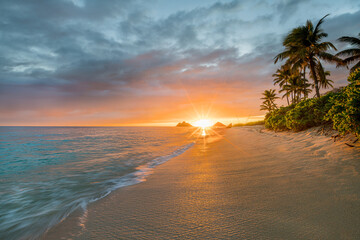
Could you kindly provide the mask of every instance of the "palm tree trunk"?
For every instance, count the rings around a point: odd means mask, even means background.
[[[317,98],[320,98],[320,95],[318,81],[317,76],[315,70],[315,63],[312,61],[310,61],[310,68],[314,83],[315,87],[316,93]]]
[[[304,66],[303,71],[303,78],[304,90],[303,88],[304,99],[307,99],[307,95],[306,92],[307,92],[306,89],[307,91],[306,86],[306,66]]]
[[[301,92],[300,89],[297,93],[297,103],[301,102],[300,101],[301,96]]]
[[[287,93],[286,97],[288,106],[290,105],[289,101],[289,97]]]
[[[298,102],[299,96],[299,92],[297,91],[295,91],[296,95],[295,93],[296,100],[295,98],[297,104]]]
[[[318,80],[317,79],[313,82],[315,82],[315,86],[316,94],[317,98],[320,98],[319,86],[318,85]]]

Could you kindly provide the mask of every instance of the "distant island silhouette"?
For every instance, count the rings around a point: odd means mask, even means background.
[[[220,122],[216,122],[212,127],[217,128],[231,128],[232,126],[232,124],[230,124],[227,126],[224,124]],[[175,126],[178,127],[195,127],[189,123],[185,121],[181,122],[180,122]]]
[[[179,122],[176,126],[177,127],[193,127],[191,124],[184,121],[183,122]]]
[[[223,124],[224,123],[218,122],[214,124],[213,127],[218,128],[224,128],[227,126]]]

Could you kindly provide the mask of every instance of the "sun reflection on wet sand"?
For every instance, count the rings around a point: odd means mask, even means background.
[[[206,133],[205,128],[202,128],[202,136],[206,136]]]

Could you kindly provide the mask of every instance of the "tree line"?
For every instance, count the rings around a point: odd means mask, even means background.
[[[344,67],[349,68],[349,65],[355,63],[350,69],[350,74],[360,67],[360,32],[357,37],[345,36],[338,39],[339,42],[346,43],[352,47],[334,54],[329,53],[330,50],[338,51],[334,44],[328,41],[323,41],[328,35],[321,27],[325,19],[329,15],[325,15],[315,26],[309,19],[305,25],[297,27],[291,30],[283,40],[284,51],[275,56],[274,61],[275,64],[280,61],[285,61],[283,65],[272,75],[274,77],[273,81],[274,85],[278,85],[280,89],[279,92],[282,98],[286,98],[288,106],[292,104],[296,104],[303,100],[309,98],[310,94],[315,90],[314,98],[320,98],[320,89],[333,88],[333,82],[330,78],[330,72],[324,69],[323,63],[329,63],[336,64],[337,67]],[[262,99],[261,110],[265,110],[270,112],[278,108],[275,100],[279,98],[275,89],[264,90]]]

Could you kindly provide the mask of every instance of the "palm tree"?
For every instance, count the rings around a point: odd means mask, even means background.
[[[289,83],[289,78],[290,78],[292,74],[290,66],[288,64],[284,64],[286,65],[281,66],[281,68],[277,70],[275,74],[271,75],[274,77],[273,83],[274,81],[274,85],[279,84],[280,88],[283,88],[283,86]],[[283,99],[286,95],[287,102],[289,106],[289,94],[285,94],[283,97]]]
[[[296,90],[296,85],[294,85],[294,83],[293,79],[286,84],[280,89],[279,93],[285,92],[283,96],[281,97],[284,98],[286,96],[288,99],[290,96],[291,100],[291,104],[292,103],[296,102],[294,101],[294,97]]]
[[[330,42],[321,42],[322,38],[327,37],[328,34],[323,31],[320,27],[324,20],[328,15],[326,15],[322,18],[321,18],[315,27],[312,22],[308,20],[305,25],[293,29],[286,37],[283,42],[283,44],[285,47],[285,51],[277,55],[274,59],[275,63],[279,60],[288,59],[288,62],[292,64],[293,68],[300,68],[305,71],[307,66],[310,70],[310,74],[314,82],[314,86],[316,91],[316,96],[320,98],[319,85],[319,78],[317,70],[317,65],[321,64],[320,59],[329,62],[334,62],[338,64],[343,61],[335,56],[327,52],[328,50],[332,49],[337,50],[334,45]]]
[[[312,85],[308,84],[307,78],[306,80],[302,78],[300,73],[299,72],[291,75],[287,83],[283,86],[279,92],[285,92],[285,93],[282,98],[286,96],[290,96],[291,98],[291,103],[296,103],[300,102],[303,94],[304,98],[308,95],[311,90],[309,87]]]
[[[330,77],[330,71],[325,71],[321,63],[320,63],[316,66],[316,70],[315,68],[318,77],[320,78],[318,79],[320,87],[325,88],[325,89],[329,87],[333,88],[333,82],[332,80],[327,78],[329,75]],[[310,76],[311,78],[313,77],[311,76]]]
[[[274,101],[279,98],[276,96],[276,92],[275,89],[271,89],[269,90],[265,90],[264,93],[261,93],[265,96],[264,97],[260,99],[264,100],[262,105],[260,105],[261,109],[262,110],[266,110],[270,112],[278,108]]]
[[[326,88],[330,87],[333,88],[333,84],[332,86],[333,82],[334,84],[333,80],[327,78],[327,76],[330,76],[330,71],[325,71],[324,73],[324,77],[320,79],[320,85],[321,87],[326,89]]]
[[[307,99],[308,96],[312,91],[310,87],[313,85],[308,83],[310,82],[307,79],[303,78],[301,82],[301,88],[300,92],[302,95],[303,93],[304,99]]]
[[[359,60],[350,70],[352,73],[355,69],[360,68],[360,33],[358,34],[359,38],[347,36],[344,36],[338,39],[339,41],[347,43],[355,47],[348,49],[347,49],[340,52],[335,55],[337,56],[348,57],[343,60],[344,64],[346,64],[347,65]]]
[[[289,97],[291,99],[291,103],[297,102],[301,100],[301,96],[303,93],[303,98],[306,99],[311,90],[309,87],[311,86],[306,78],[303,78],[302,73],[299,71],[302,69],[295,69],[288,63],[284,64],[281,68],[277,70],[275,74],[271,75],[276,78],[274,78],[274,85],[279,84],[280,88],[280,93],[285,92],[282,98],[286,97],[288,105],[290,105]]]

